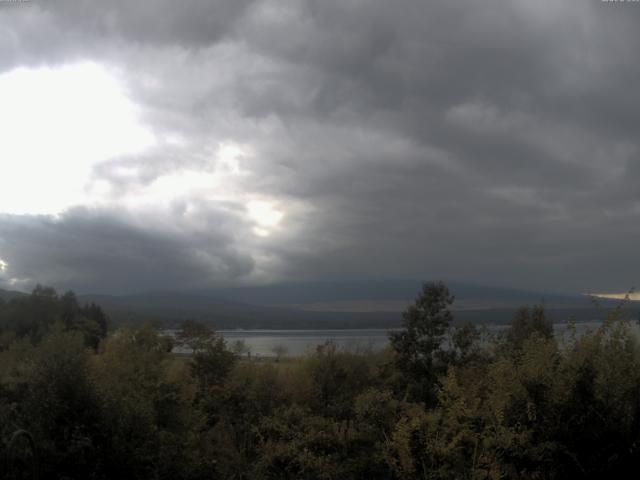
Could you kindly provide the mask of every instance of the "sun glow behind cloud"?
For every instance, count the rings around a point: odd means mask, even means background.
[[[9,264],[4,260],[0,257],[0,281],[6,282],[8,286],[13,287],[20,286],[21,284],[28,283],[30,279],[21,278],[17,278],[11,277],[9,270]]]
[[[247,155],[246,149],[245,149],[234,143],[220,143],[216,154],[216,158],[219,165],[227,170],[232,174],[238,174],[242,173],[242,169],[240,161],[242,157]]]
[[[192,201],[218,203],[245,203],[247,194],[241,178],[249,172],[241,166],[241,159],[249,155],[248,148],[231,142],[219,143],[214,153],[208,161],[200,164],[169,169],[147,182],[142,182],[124,192],[120,192],[114,197],[112,193],[112,186],[109,181],[99,178],[92,179],[91,188],[96,203],[121,206],[133,212],[168,209],[177,203]],[[135,178],[139,175],[139,165],[117,165],[109,170],[119,179]],[[201,149],[204,153],[209,149],[202,145]],[[185,152],[186,158],[190,152]]]
[[[0,212],[19,214],[54,214],[86,200],[85,188],[92,168],[96,163],[115,156],[142,151],[154,143],[153,135],[138,122],[134,105],[127,99],[114,77],[103,67],[94,63],[83,63],[57,68],[19,68],[0,75],[0,129],[3,139],[0,145]]]
[[[170,170],[147,182],[134,183],[127,191],[116,191],[111,181],[98,178],[92,180],[90,187],[94,204],[110,207],[116,206],[134,215],[145,215],[149,218],[153,217],[155,226],[171,230],[188,228],[197,232],[211,228],[207,216],[211,211],[226,212],[231,217],[235,216],[240,224],[245,222],[255,236],[264,238],[269,236],[282,227],[282,222],[286,215],[286,204],[268,194],[256,191],[250,186],[252,173],[246,162],[257,154],[252,146],[228,140],[217,144],[207,162]],[[118,179],[135,178],[140,174],[136,165],[117,165],[110,168]],[[207,153],[210,149],[205,144],[201,150]]]
[[[277,209],[273,203],[265,201],[252,201],[248,203],[247,208],[249,216],[256,224],[253,231],[256,235],[264,237],[269,236],[272,230],[278,226],[284,216],[283,212]]]

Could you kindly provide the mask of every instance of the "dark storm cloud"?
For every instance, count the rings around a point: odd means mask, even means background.
[[[120,37],[133,42],[193,46],[207,45],[219,40],[228,32],[253,0],[192,0],[185,2],[177,2],[170,0],[156,0],[152,5],[124,0],[113,0],[106,2],[96,2],[89,0],[58,0],[46,2],[37,2],[39,6],[57,18],[65,28],[85,31],[87,35],[96,35],[109,38]]]
[[[137,219],[125,218],[112,211],[99,211],[84,209],[73,209],[56,219],[43,216],[0,216],[0,245],[4,258],[10,259],[9,267],[17,280],[15,286],[21,287],[21,279],[34,279],[63,288],[77,288],[80,284],[82,291],[117,292],[193,287],[206,283],[215,284],[220,278],[233,279],[249,274],[253,268],[252,258],[235,251],[232,236],[213,227],[205,233],[155,232],[154,219],[148,219],[143,226]],[[223,218],[211,218],[211,225],[224,225]]]
[[[633,259],[640,231],[639,164],[640,68],[636,62],[640,5],[592,1],[365,1],[359,0],[161,2],[152,8],[131,2],[36,2],[23,10],[2,8],[10,20],[0,24],[14,39],[0,61],[6,70],[21,63],[58,63],[85,58],[119,67],[130,95],[142,108],[143,119],[159,136],[180,133],[183,143],[162,145],[142,155],[108,160],[94,170],[92,180],[110,183],[114,197],[135,193],[162,177],[185,170],[218,171],[224,167],[216,157],[216,145],[229,140],[248,147],[252,153],[241,158],[243,174],[232,180],[224,207],[227,222],[205,222],[214,241],[206,248],[190,235],[194,225],[180,222],[184,233],[176,235],[140,222],[135,229],[121,228],[112,245],[136,241],[136,263],[115,254],[110,268],[98,274],[89,258],[99,253],[62,242],[55,248],[21,238],[48,238],[41,232],[107,232],[123,213],[110,212],[109,216],[69,213],[61,220],[10,218],[0,223],[1,254],[17,277],[36,278],[40,268],[73,282],[112,287],[121,274],[137,285],[159,286],[160,266],[147,270],[139,266],[161,255],[171,267],[170,283],[197,285],[252,280],[378,277],[441,277],[555,290],[625,289],[638,281]],[[285,214],[281,230],[266,238],[253,238],[245,217],[247,197],[267,198],[281,206]],[[218,200],[203,203],[200,219],[219,210]],[[202,249],[214,262],[199,262]]]
[[[165,45],[192,48],[209,45],[224,38],[253,0],[191,0],[187,2],[177,2],[169,0],[158,0],[151,5],[123,0],[96,2],[89,0],[44,0],[23,2],[21,6],[9,1],[0,6],[0,13],[4,18],[0,30],[6,33],[3,43],[4,54],[0,54],[0,61],[20,63],[55,63],[68,61],[70,57],[80,57],[98,52],[102,54],[129,45]]]

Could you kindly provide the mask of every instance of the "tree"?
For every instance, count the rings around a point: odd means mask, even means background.
[[[191,353],[195,353],[206,348],[216,340],[217,336],[214,330],[210,327],[200,322],[192,320],[186,320],[181,323],[181,327],[177,334],[176,340],[181,347],[190,349]]]
[[[315,354],[308,357],[304,363],[305,375],[310,383],[309,391],[312,395],[308,400],[308,404],[314,412],[341,420],[349,420],[353,415],[353,398],[366,389],[371,378],[369,365],[365,357],[349,352],[339,350],[335,342],[328,339],[324,344],[316,346]]]
[[[276,356],[276,362],[279,362],[281,358],[287,354],[288,350],[286,346],[278,344],[272,347],[271,350]]]
[[[550,320],[546,316],[543,305],[536,305],[532,307],[527,306],[519,308],[516,312],[509,328],[506,333],[506,338],[508,343],[517,348],[521,348],[524,341],[532,335],[536,334],[546,339],[553,339],[553,326]]]
[[[148,324],[138,329],[121,329],[108,338],[101,353],[94,358],[92,372],[93,382],[100,401],[100,434],[96,439],[96,451],[100,453],[101,466],[105,474],[95,477],[84,476],[75,478],[112,478],[143,479],[160,478],[185,479],[198,439],[197,435],[204,426],[201,413],[194,407],[196,386],[189,372],[186,362],[176,360],[168,351],[166,338]]]
[[[23,399],[20,405],[23,425],[36,439],[40,457],[47,466],[43,473],[45,478],[56,478],[67,475],[77,478],[87,478],[93,467],[93,439],[98,433],[99,402],[89,374],[90,358],[85,346],[81,332],[64,332],[57,328],[28,354],[32,363],[31,369],[26,377],[27,381]]]
[[[403,314],[403,329],[397,332],[390,332],[390,344],[395,353],[395,366],[404,375],[407,392],[417,400],[432,404],[435,400],[434,386],[437,382],[438,377],[446,371],[446,354],[442,347],[442,343],[449,328],[453,317],[449,309],[454,300],[447,286],[442,282],[428,282],[423,284],[422,291],[415,301]]]
[[[0,330],[3,338],[0,342],[0,348],[6,348],[7,339],[14,338],[28,338],[32,344],[39,344],[46,336],[52,332],[56,324],[60,324],[64,331],[82,333],[85,345],[96,350],[100,341],[107,336],[108,320],[101,308],[94,304],[80,306],[74,293],[70,291],[59,297],[54,289],[38,285],[29,296],[19,297],[13,299],[0,309]]]
[[[77,323],[79,328],[83,331],[85,338],[85,343],[95,349],[96,349],[101,339],[106,338],[108,331],[109,322],[107,317],[103,310],[98,305],[91,303],[84,306],[79,309],[79,317]]]
[[[481,343],[482,337],[482,330],[470,322],[467,322],[459,326],[454,327],[450,335],[451,343],[451,351],[449,357],[452,362],[458,366],[477,361],[483,356],[483,351]]]
[[[248,356],[250,356],[251,350],[244,340],[240,339],[237,339],[232,345],[232,349],[233,353],[237,355],[238,357],[242,357],[245,353]]]
[[[199,385],[201,394],[206,395],[211,388],[222,385],[234,366],[236,361],[236,356],[231,352],[226,349],[226,344],[224,340],[221,336],[214,335],[208,344],[204,345],[193,354],[190,364],[191,372],[196,379]]]

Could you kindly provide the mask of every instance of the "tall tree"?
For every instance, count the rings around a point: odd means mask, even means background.
[[[442,347],[444,339],[453,318],[450,307],[454,300],[447,286],[442,282],[427,282],[423,284],[422,291],[415,301],[403,314],[403,329],[397,332],[390,332],[390,340],[391,346],[395,353],[395,364],[397,368],[404,376],[404,384],[409,394],[416,400],[431,404],[435,401],[435,387],[438,377],[446,371],[446,353]]]
[[[553,339],[553,323],[547,318],[543,305],[535,305],[532,307],[527,306],[519,308],[516,312],[509,328],[506,332],[506,339],[509,344],[517,348],[521,348],[524,341],[532,335],[536,334],[546,339]]]

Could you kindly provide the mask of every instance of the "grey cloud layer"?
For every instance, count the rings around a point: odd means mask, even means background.
[[[636,62],[640,5],[574,0],[564,2],[538,1],[293,1],[161,2],[153,8],[134,2],[35,2],[23,8],[0,6],[0,29],[12,38],[0,60],[3,71],[22,64],[59,63],[87,58],[119,67],[132,99],[141,105],[144,121],[159,134],[179,133],[186,140],[182,146],[161,146],[139,157],[111,159],[95,169],[93,179],[111,182],[117,195],[136,190],[171,172],[204,168],[218,142],[231,140],[251,147],[254,154],[241,159],[245,174],[235,188],[274,200],[284,207],[283,232],[265,239],[255,238],[241,216],[244,199],[222,206],[193,197],[182,201],[199,207],[198,225],[179,220],[180,235],[139,222],[131,229],[122,212],[69,211],[62,219],[0,217],[0,257],[7,260],[15,277],[57,279],[78,289],[159,288],[287,279],[378,277],[441,277],[555,290],[624,289],[637,282],[636,244],[640,233],[639,163],[637,130],[640,125],[640,68]],[[136,167],[136,176],[121,176],[122,167]],[[119,244],[131,246],[130,253],[115,253]]]
[[[61,218],[0,216],[2,231],[0,246],[5,257],[18,266],[21,277],[32,279],[66,288],[81,286],[83,291],[133,291],[163,289],[171,285],[183,288],[196,287],[204,283],[215,284],[220,282],[220,278],[233,279],[249,274],[253,268],[252,258],[235,250],[230,233],[212,227],[206,234],[154,231],[153,219],[149,219],[145,225],[112,211],[90,211],[83,209],[74,209],[65,213]],[[216,217],[216,212],[210,212],[212,226],[224,224],[224,219]]]

